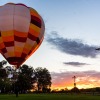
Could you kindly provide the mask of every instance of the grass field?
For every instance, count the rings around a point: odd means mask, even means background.
[[[0,100],[100,100],[100,96],[93,95],[95,96],[91,95],[79,95],[81,94],[77,95],[79,94],[75,95],[59,94],[20,94],[19,97],[17,97],[13,94],[14,95],[11,94],[9,95],[0,95]]]

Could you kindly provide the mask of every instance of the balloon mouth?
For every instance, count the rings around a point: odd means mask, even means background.
[[[7,60],[10,64],[15,65],[16,65],[17,68],[19,68],[19,67],[22,63],[23,62],[26,60],[20,57],[10,57],[8,58],[7,59]]]

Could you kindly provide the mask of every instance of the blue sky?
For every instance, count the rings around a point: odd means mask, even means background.
[[[99,72],[100,70],[99,68],[100,64],[100,54],[99,56],[100,51],[95,51],[95,48],[100,47],[100,0],[15,0],[0,0],[0,5],[2,5],[9,2],[19,3],[23,3],[32,8],[36,9],[43,18],[45,23],[45,37],[43,42],[39,48],[24,64],[27,64],[34,67],[34,68],[39,67],[46,67],[52,74],[54,76],[58,75],[58,76],[62,73],[61,77],[65,77],[63,75],[70,72],[75,72],[73,75],[80,76],[80,72],[84,73],[85,72],[89,72],[88,76],[93,77],[90,73],[94,72],[95,70],[95,74]],[[0,55],[0,60],[1,60],[5,59],[1,56]],[[56,79],[53,79],[53,80],[56,85]],[[95,78],[97,79],[96,75]],[[71,74],[70,77],[72,77]],[[57,73],[59,74],[54,74]]]

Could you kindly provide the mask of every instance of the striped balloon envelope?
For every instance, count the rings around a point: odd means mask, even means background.
[[[44,32],[45,28],[44,23],[42,18],[38,13],[37,11],[30,7],[25,6],[27,5],[21,4],[8,3],[0,7],[0,51],[1,53],[10,64],[18,66],[17,67],[17,68],[25,61],[26,61],[28,57],[35,52],[42,42],[44,37]]]

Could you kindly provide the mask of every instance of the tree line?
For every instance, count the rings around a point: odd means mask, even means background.
[[[20,94],[21,93],[26,93],[30,91],[30,90],[34,90],[36,92],[50,92],[51,84],[52,84],[51,81],[51,75],[50,73],[46,68],[38,67],[35,69],[31,66],[25,65],[25,64],[18,68],[19,69],[13,69],[15,68],[11,66],[7,66],[5,67],[3,66],[7,64],[7,61],[4,60],[0,62],[0,93],[14,93],[17,87]]]

